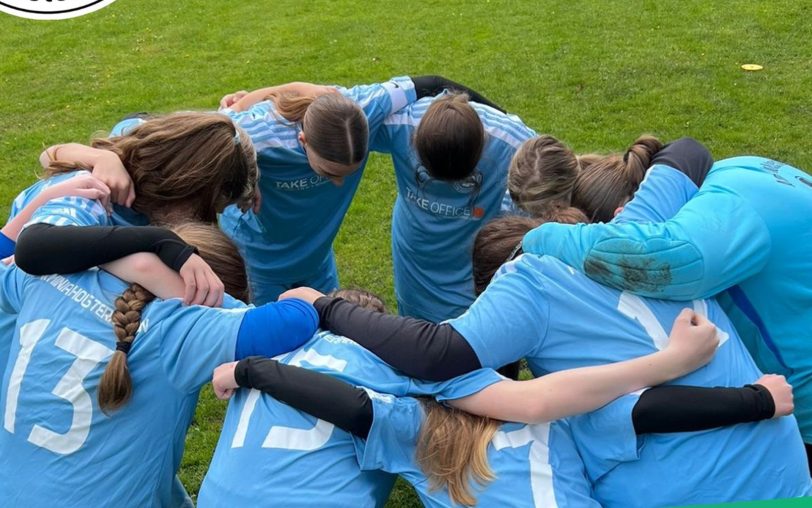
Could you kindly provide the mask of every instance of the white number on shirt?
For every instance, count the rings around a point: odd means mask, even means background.
[[[304,429],[280,426],[272,426],[262,444],[262,448],[275,448],[300,451],[314,451],[325,445],[330,438],[334,429],[334,425],[319,418],[311,429]],[[322,355],[312,349],[298,351],[287,364],[294,366],[301,366],[306,362],[312,365],[331,369],[340,372],[344,372],[348,362],[329,355]],[[253,388],[248,395],[241,413],[236,432],[232,440],[232,448],[239,448],[243,446],[246,438],[249,422],[261,393]]]
[[[58,454],[66,455],[77,451],[85,442],[89,433],[93,410],[92,398],[83,385],[85,377],[100,363],[112,355],[113,350],[74,331],[63,327],[55,341],[54,345],[76,357],[68,370],[51,392],[58,397],[69,402],[73,408],[71,427],[64,433],[59,433],[38,424],[34,425],[28,437],[29,442]],[[9,379],[4,419],[4,428],[14,434],[18,401],[24,375],[30,362],[34,348],[43,335],[51,320],[35,320],[20,327],[20,351]]]
[[[534,507],[539,508],[557,507],[554,492],[552,468],[549,462],[549,450],[548,446],[549,430],[549,424],[537,424],[535,425],[528,425],[522,428],[511,432],[497,431],[491,442],[496,450],[507,448],[519,448],[530,444],[529,459],[528,459],[530,471],[531,487],[534,503]]]
[[[631,319],[636,320],[640,323],[652,340],[655,347],[659,350],[665,349],[669,342],[669,336],[652,311],[640,297],[624,291],[620,297],[617,309]],[[705,317],[709,314],[706,300],[694,300],[692,304],[694,312]],[[719,340],[719,347],[729,339],[729,334],[717,327],[717,336]]]

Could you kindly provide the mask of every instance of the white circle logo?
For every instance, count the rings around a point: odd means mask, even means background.
[[[100,9],[114,2],[116,0],[0,0],[0,11],[19,17],[38,20],[56,20],[77,17]]]

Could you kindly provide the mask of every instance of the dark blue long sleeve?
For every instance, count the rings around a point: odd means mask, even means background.
[[[289,299],[281,301],[269,303],[248,311],[243,320],[238,335],[234,359],[239,360],[252,356],[261,356],[272,357],[282,353],[288,352],[302,345],[314,335],[318,328],[319,316],[313,305],[298,299]]]
[[[3,233],[0,233],[0,260],[10,256],[14,254],[15,250],[15,242]]]

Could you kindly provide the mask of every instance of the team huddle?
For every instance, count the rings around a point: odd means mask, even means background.
[[[470,87],[436,76],[420,76],[346,88],[298,82],[224,96],[217,111],[130,116],[88,146],[74,143],[52,146],[39,155],[44,177],[18,195],[0,239],[0,412],[0,496],[3,506],[192,506],[177,473],[201,388],[211,380],[216,396],[230,400],[216,450],[197,497],[197,506],[383,507],[398,475],[412,485],[426,507],[645,507],[808,496],[812,487],[808,457],[812,452],[812,261],[805,247],[812,246],[812,177],[786,164],[753,155],[715,161],[704,145],[688,137],[667,144],[643,135],[624,153],[579,155],[555,137],[537,132]],[[362,289],[340,289],[333,243],[360,183],[370,152],[390,154],[397,188],[391,239],[397,312],[389,313],[379,297]],[[533,379],[518,380],[523,359]]]

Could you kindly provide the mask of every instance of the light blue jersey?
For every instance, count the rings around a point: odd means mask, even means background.
[[[524,141],[536,135],[517,116],[505,114],[487,106],[471,103],[483,124],[486,140],[482,155],[472,175],[460,181],[450,182],[434,179],[420,163],[413,141],[416,129],[429,106],[440,96],[424,98],[390,116],[371,140],[370,149],[391,154],[398,187],[398,194],[392,215],[392,247],[395,290],[401,314],[437,322],[459,316],[475,300],[471,261],[471,251],[476,234],[485,223],[499,215],[507,184],[508,167],[515,152]]]
[[[261,176],[259,183],[262,199],[261,209],[257,215],[250,211],[244,213],[235,206],[228,207],[220,217],[221,228],[236,242],[246,260],[254,302],[260,304],[275,300],[282,291],[304,284],[326,292],[337,288],[338,283],[332,244],[362,177],[364,162],[358,171],[345,178],[342,186],[338,187],[310,169],[304,149],[298,140],[302,125],[290,122],[278,115],[272,101],[262,101],[244,112],[222,111],[248,132],[256,148]],[[414,85],[408,77],[400,77],[381,84],[357,86],[349,89],[340,89],[341,93],[357,102],[367,116],[370,139],[375,137],[385,118],[395,111],[416,100]]]
[[[761,374],[719,305],[711,299],[681,303],[642,298],[602,286],[554,258],[525,254],[502,268],[487,289],[464,315],[449,323],[467,339],[484,366],[504,365],[522,357],[526,358],[535,376],[578,367],[616,362],[646,355],[666,346],[672,323],[682,309],[687,306],[708,317],[719,329],[721,345],[714,358],[707,366],[679,379],[673,383],[701,386],[741,386],[755,381]],[[811,485],[803,446],[794,416],[780,419],[717,429],[700,433],[663,434],[645,437],[639,456],[616,456],[616,445],[609,439],[594,440],[595,430],[573,425],[573,436],[579,447],[588,442],[594,451],[591,457],[584,456],[588,470],[594,471],[590,461],[613,460],[617,463],[598,478],[589,477],[597,485],[596,498],[605,506],[632,507],[670,506],[691,503],[804,496]],[[631,488],[644,480],[658,496],[646,497],[643,489]]]
[[[812,177],[797,169],[779,162],[757,157],[738,157],[719,161],[714,166],[697,193],[672,193],[662,174],[671,168],[657,167],[649,173],[652,185],[642,185],[631,204],[654,218],[655,224],[618,224],[577,226],[545,225],[528,236],[526,250],[554,255],[601,282],[642,295],[673,299],[707,297],[729,288],[719,299],[762,370],[786,375],[794,390],[797,416],[806,442],[812,443],[812,342],[812,255],[812,229],[808,226],[812,212]]]
[[[230,402],[216,450],[198,497],[199,507],[262,506],[284,506],[288,508],[319,506],[363,507],[384,506],[395,477],[380,471],[360,471],[351,436],[333,425],[296,410],[256,390],[238,390]],[[277,358],[282,363],[299,366],[332,375],[352,384],[398,394],[429,394],[439,391],[434,383],[425,383],[403,376],[352,340],[326,332],[320,332],[300,349]],[[490,370],[482,370],[471,374],[454,387],[454,398],[467,396],[501,380],[501,376]]]
[[[496,478],[484,487],[475,486],[477,505],[486,507],[545,508],[601,508],[591,496],[591,487],[586,477],[583,464],[575,447],[566,421],[533,425],[506,423],[494,434],[487,451],[488,462]],[[425,411],[421,402],[413,398],[400,398],[389,395],[371,394],[373,404],[374,420],[367,439],[355,438],[359,462],[363,470],[380,470],[403,476],[416,490],[424,506],[432,508],[448,508],[461,506],[451,502],[447,489],[432,490],[429,481],[416,462],[417,444],[421,428],[425,421]]]
[[[61,182],[80,174],[88,172],[76,171],[67,173],[58,174],[50,178],[37,181],[19,194],[12,203],[9,220],[15,217],[43,190],[50,186]],[[8,358],[9,347],[16,321],[16,316],[0,313],[0,375],[1,377]],[[121,225],[129,225],[128,219],[138,221],[136,214],[129,210],[116,208],[111,220]],[[97,219],[107,222],[106,213],[101,213]],[[91,202],[85,200],[84,205],[91,206]],[[97,211],[104,212],[100,206]]]
[[[179,502],[175,474],[180,461],[186,429],[193,415],[199,389],[209,379],[212,369],[222,362],[233,360],[237,335],[245,309],[212,309],[198,306],[184,307],[179,299],[152,302],[143,310],[141,325],[127,360],[133,383],[133,398],[121,409],[108,416],[102,413],[97,404],[97,388],[102,374],[117,345],[110,320],[114,301],[128,285],[103,271],[93,270],[65,276],[30,277],[13,267],[3,273],[0,306],[4,312],[18,314],[16,330],[0,392],[4,428],[0,429],[0,490],[5,504],[30,507],[71,506],[169,506]]]
[[[49,201],[34,214],[30,223],[46,223],[60,226],[65,225],[81,226],[88,225],[134,225],[147,222],[144,217],[126,208],[122,208],[109,215],[99,202],[78,197],[64,197]],[[171,453],[172,472],[176,471],[180,463],[186,430],[192,418],[197,398],[197,391],[195,390],[194,396],[183,403],[186,411],[177,413],[178,422],[172,448],[167,450]],[[161,506],[191,506],[191,501],[176,476],[169,483],[161,477],[161,485],[156,488],[156,503]],[[48,185],[75,176],[78,172],[55,176],[51,179],[39,182],[24,192],[15,202],[13,212],[16,213],[40,191]],[[244,305],[227,296],[224,306],[230,308]],[[233,358],[233,346],[229,346],[230,358]],[[222,360],[218,358],[214,366]],[[206,381],[205,375],[201,385]],[[185,354],[195,354],[193,351]]]

